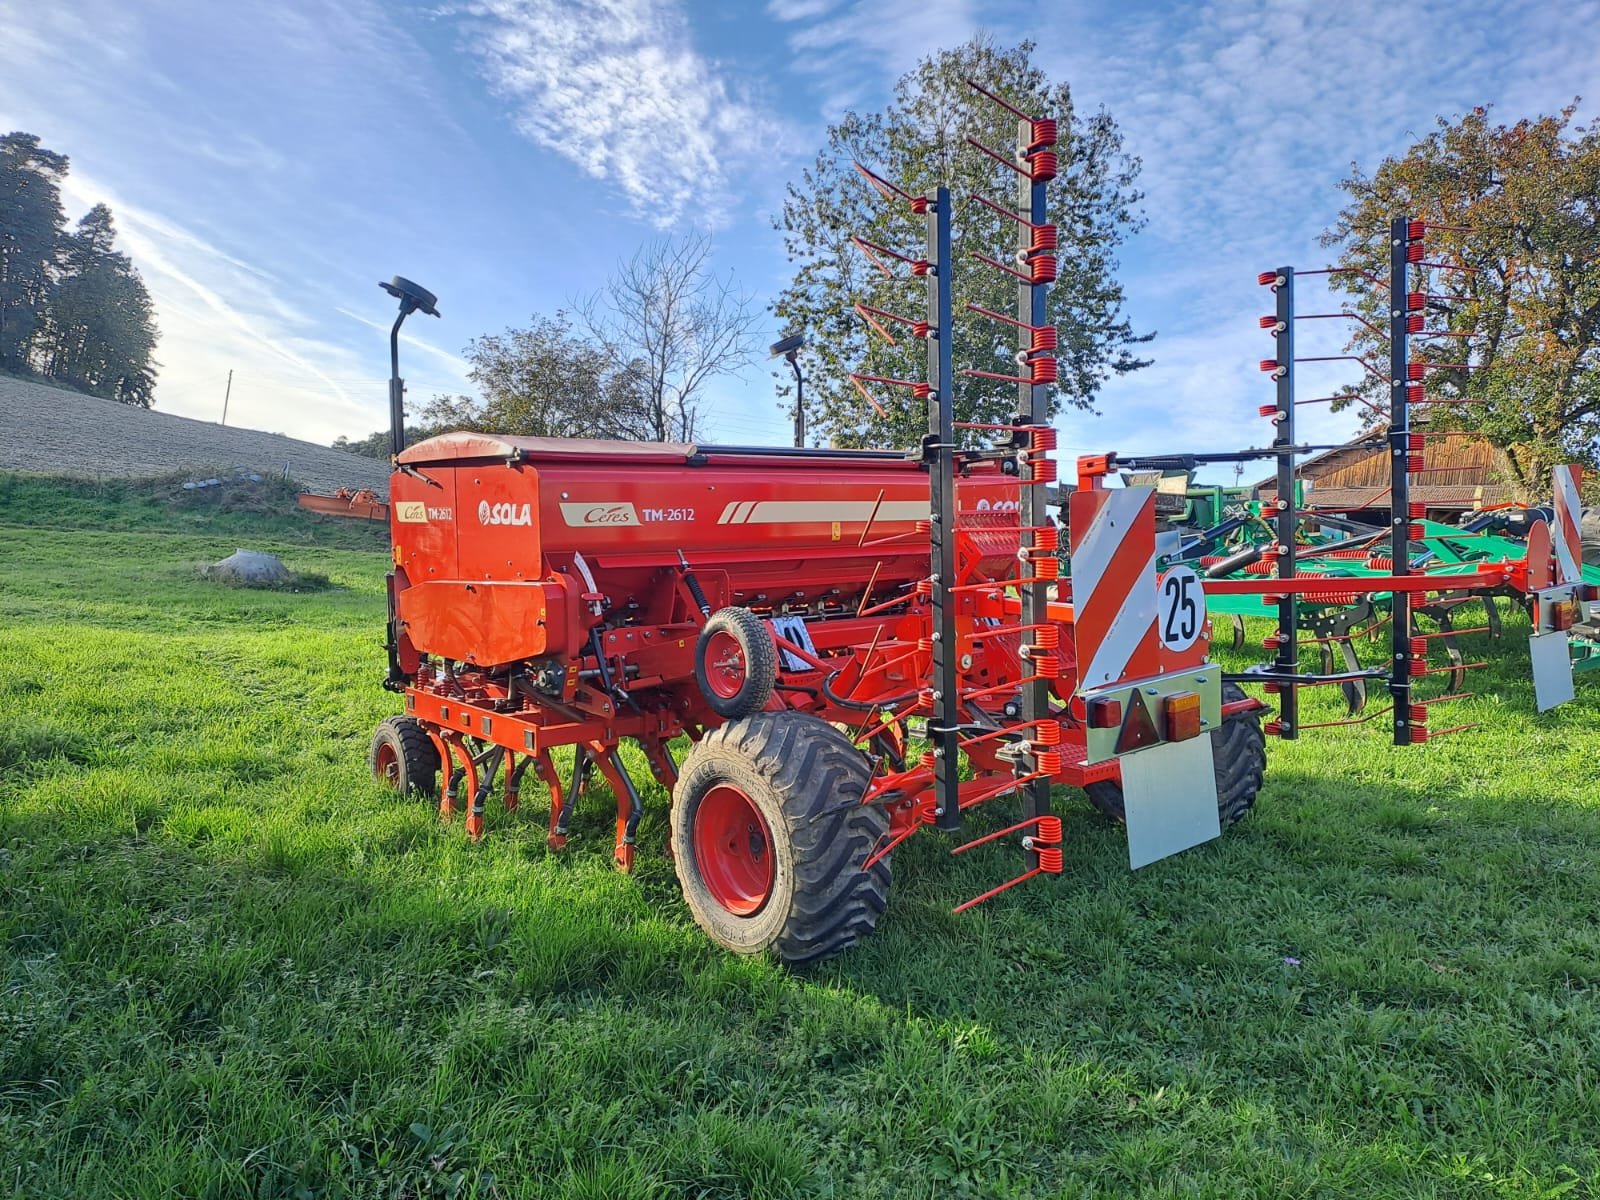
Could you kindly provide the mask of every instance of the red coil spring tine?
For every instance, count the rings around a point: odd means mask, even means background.
[[[853,374],[849,377],[853,385],[880,417],[887,419],[888,413],[878,402],[865,387],[860,378]]]
[[[1042,352],[1053,353],[1059,346],[1059,331],[1054,325],[1031,327],[1029,331],[1031,335],[1031,351],[1037,353]]]
[[[1056,551],[1059,547],[1059,530],[1053,526],[1035,528],[1032,532],[1033,550]]]
[[[1056,449],[1058,442],[1058,433],[1054,426],[1033,426],[1028,429],[1031,444],[1030,448],[1033,453],[1043,453]]]
[[[1033,226],[1030,250],[1034,253],[1053,252],[1059,247],[1059,231],[1057,226],[1052,224]]]
[[[1059,137],[1059,126],[1057,120],[1052,118],[1035,118],[1030,121],[1030,144],[1028,150],[1040,149],[1056,144]]]
[[[1058,463],[1054,459],[1045,458],[1031,460],[1029,464],[1032,475],[1032,482],[1039,482],[1048,483],[1055,482],[1059,477]]]
[[[1059,158],[1056,152],[1047,150],[1039,150],[1028,156],[1031,169],[1028,173],[1031,180],[1036,183],[1043,183],[1051,181],[1057,176],[1059,168]]]
[[[1010,169],[1037,182],[1044,182],[1033,175],[1031,170],[1022,167],[1008,157],[993,150],[973,137],[969,136],[965,140],[983,153]],[[1046,178],[1053,178],[1053,174]]]
[[[1052,651],[1059,649],[1061,632],[1059,626],[1045,625],[1036,628],[1033,632],[1033,643],[1042,649]]]
[[[864,319],[866,323],[882,337],[889,345],[894,346],[898,345],[897,341],[884,325],[875,317],[881,310],[874,309],[858,301],[854,306],[855,311]]]
[[[1033,122],[1037,120],[1016,107],[969,77],[966,81],[970,88],[987,98],[1003,109],[1019,119]]]
[[[1059,722],[1047,719],[1039,722],[1035,727],[1032,740],[1039,745],[1049,747],[1059,746],[1063,743],[1064,737],[1063,729]]]
[[[1056,281],[1058,269],[1057,259],[1052,255],[1040,255],[1031,259],[1031,282],[1035,284],[1046,284]]]
[[[1051,385],[1057,381],[1059,374],[1057,361],[1054,357],[1046,356],[1040,356],[1032,359],[1030,363],[1030,369],[1032,381],[1035,385]]]
[[[919,214],[926,211],[929,201],[927,197],[914,196],[884,179],[859,162],[854,162],[856,169],[887,199],[903,199],[911,205],[913,212]]]
[[[1027,283],[1039,282],[1029,273],[1025,273],[993,258],[976,251],[969,251],[969,257],[973,258],[992,266]]]

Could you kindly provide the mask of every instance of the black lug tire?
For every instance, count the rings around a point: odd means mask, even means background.
[[[759,712],[767,705],[775,688],[778,664],[776,647],[765,623],[747,608],[729,605],[712,614],[701,631],[696,645],[695,674],[698,686],[712,709],[725,719],[733,720]],[[708,673],[707,656],[710,642],[717,634],[728,634],[738,643],[745,665],[745,677],[737,693],[730,697],[719,695],[711,685]]]
[[[382,721],[376,728],[370,745],[368,763],[375,777],[404,794],[430,794],[435,790],[440,764],[438,752],[420,722],[410,716],[395,716]],[[387,749],[393,757],[393,775],[388,773],[379,761]]]
[[[888,856],[863,871],[867,859],[888,830],[888,815],[882,806],[860,804],[870,777],[870,763],[845,735],[814,716],[786,711],[760,714],[711,730],[689,752],[674,790],[671,823],[673,861],[687,903],[697,923],[719,946],[739,954],[755,954],[769,949],[791,969],[814,965],[843,952],[872,931],[886,905],[891,876]],[[727,783],[739,787],[759,811],[770,830],[775,863],[772,890],[765,904],[748,917],[734,914],[717,901],[700,873],[692,836],[700,803],[711,789]]]
[[[1258,712],[1231,714],[1211,734],[1220,824],[1224,830],[1240,821],[1252,808],[1263,781],[1266,765],[1265,738],[1261,730]],[[1104,815],[1119,822],[1126,820],[1121,784],[1108,780],[1089,784],[1084,790],[1092,805]],[[1223,701],[1230,702],[1245,699],[1247,694],[1236,684],[1223,683]]]
[[[1600,566],[1600,507],[1589,507],[1581,510],[1579,525],[1582,564],[1589,566]]]

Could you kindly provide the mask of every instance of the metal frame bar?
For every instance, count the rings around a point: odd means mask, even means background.
[[[1029,353],[1033,345],[1033,329],[1047,326],[1047,285],[1019,281],[1017,289],[1017,319],[1028,327],[1017,327],[1018,350]],[[1020,255],[1031,250],[1033,230],[1048,224],[1047,182],[1035,181],[1026,173],[1019,180],[1019,209],[1027,214],[1029,225],[1017,225],[1017,248]],[[1045,526],[1049,521],[1045,484],[1030,469],[1019,491],[1019,522],[1024,531]],[[1049,416],[1048,385],[1018,383],[1018,414],[1023,424],[1039,427],[1047,423]],[[1032,577],[1020,586],[1022,626],[1041,626],[1047,622],[1047,584]],[[1036,677],[1023,685],[1021,718],[1024,723],[1039,722],[1050,716],[1048,682]],[[1051,815],[1051,781],[1041,778],[1026,784],[1021,796],[1023,816],[1030,821]],[[1033,121],[1019,117],[1016,125],[1018,160],[1033,142]],[[1037,849],[1026,849],[1026,866],[1031,869],[1039,868]],[[1031,544],[1036,542],[1034,534],[1025,534]]]
[[[1299,515],[1296,502],[1294,441],[1295,429],[1294,378],[1294,268],[1287,266],[1277,269],[1282,282],[1276,289],[1277,349],[1275,356],[1281,368],[1276,387],[1277,410],[1273,446],[1277,453],[1277,497],[1279,508],[1275,526],[1279,547],[1277,574],[1280,579],[1293,579],[1297,570],[1296,538]],[[1274,665],[1280,674],[1293,675],[1299,671],[1298,636],[1298,600],[1295,593],[1285,590],[1278,602],[1278,637]],[[1279,736],[1290,741],[1298,737],[1298,685],[1289,682],[1280,688]]]
[[[1391,458],[1391,550],[1393,575],[1403,577],[1410,574],[1409,415],[1406,390],[1408,381],[1408,340],[1406,298],[1408,290],[1408,218],[1396,216],[1390,223],[1389,337],[1390,425],[1388,438]],[[1391,655],[1389,688],[1394,707],[1394,745],[1409,745],[1413,740],[1409,718],[1412,681],[1410,650],[1411,604],[1409,593],[1396,589],[1392,598]]]
[[[923,444],[924,460],[930,473],[930,521],[932,578],[933,702],[928,728],[934,754],[935,818],[939,829],[954,830],[961,826],[959,751],[960,703],[956,635],[956,536],[955,455],[952,282],[951,277],[951,193],[947,186],[938,187],[926,213],[928,314],[928,432]]]

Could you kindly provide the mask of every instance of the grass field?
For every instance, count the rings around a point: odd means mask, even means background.
[[[1131,875],[1121,833],[1064,791],[1068,872],[954,918],[948,909],[1016,869],[1006,850],[947,859],[938,836],[923,835],[896,857],[893,901],[877,936],[805,978],[713,950],[689,919],[664,858],[664,796],[652,791],[635,876],[612,872],[607,796],[580,808],[567,854],[547,854],[536,796],[474,848],[421,803],[396,799],[367,776],[366,738],[396,699],[379,689],[383,554],[365,527],[201,509],[172,520],[139,497],[0,480],[0,1196],[31,1197],[470,1197],[1592,1196],[1600,1192],[1600,686],[1581,683],[1578,703],[1535,718],[1515,621],[1477,700],[1452,708],[1482,728],[1423,748],[1392,750],[1379,731],[1339,730],[1271,749],[1268,781],[1254,815],[1220,842]],[[314,595],[239,592],[196,579],[195,565],[228,554],[251,527],[249,542],[337,585]]]

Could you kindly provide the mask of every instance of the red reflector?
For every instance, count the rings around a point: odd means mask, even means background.
[[[1161,739],[1156,723],[1141,692],[1135,690],[1132,694],[1127,718],[1124,723],[1115,748],[1116,753],[1121,754],[1160,743]]]
[[[1164,702],[1167,737],[1168,741],[1181,741],[1197,737],[1201,731],[1201,698],[1198,692],[1181,692],[1166,697]]]
[[[1123,706],[1119,699],[1108,697],[1102,697],[1090,701],[1087,707],[1088,724],[1092,728],[1116,728],[1121,725],[1123,717]]]

